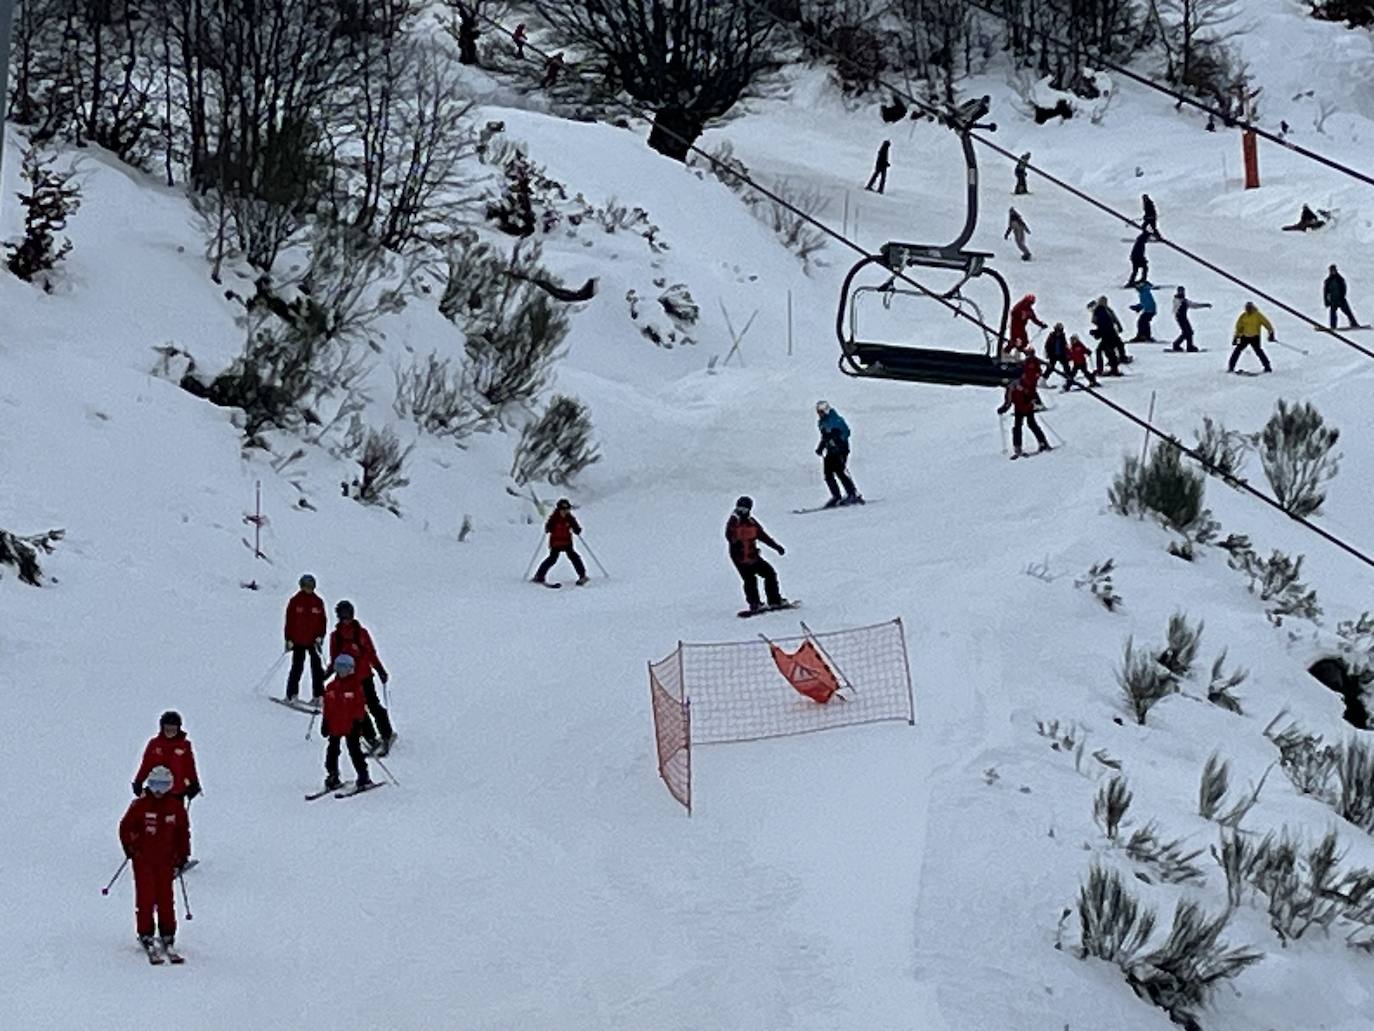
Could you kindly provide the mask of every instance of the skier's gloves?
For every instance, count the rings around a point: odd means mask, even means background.
[[[293,644],[288,638],[285,642],[284,650],[289,652],[293,649]]]
[[[389,675],[384,671],[379,671],[379,677],[382,683],[385,685],[389,682]]]
[[[186,800],[189,801],[200,795],[202,789],[197,782],[193,782],[188,785],[185,795]]]
[[[131,783],[132,790],[135,797],[141,796],[142,792],[142,784],[136,780]]]
[[[782,556],[786,554],[785,548],[779,544],[776,550],[779,555]]]
[[[817,447],[815,453],[817,456],[821,456],[824,450],[824,444],[822,444]]]

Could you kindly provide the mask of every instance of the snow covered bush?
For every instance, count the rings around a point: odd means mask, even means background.
[[[1281,712],[1265,731],[1265,735],[1278,748],[1280,766],[1298,791],[1329,803],[1335,799],[1329,786],[1341,757],[1339,747],[1325,744],[1320,736],[1304,732],[1296,723],[1290,723],[1285,729],[1275,732],[1274,727],[1285,714]]]
[[[1147,650],[1135,650],[1132,639],[1128,639],[1125,647],[1122,666],[1116,672],[1117,681],[1123,692],[1129,710],[1139,724],[1144,725],[1149,711],[1159,701],[1178,690],[1177,680],[1172,672],[1159,664],[1154,654]]]
[[[1124,777],[1114,776],[1099,788],[1094,800],[1093,809],[1093,818],[1109,839],[1113,841],[1117,839],[1120,827],[1133,798]]]
[[[1158,825],[1152,821],[1132,832],[1125,846],[1126,855],[1134,862],[1148,869],[1149,873],[1138,871],[1135,875],[1145,883],[1152,883],[1157,880],[1163,883],[1178,884],[1205,880],[1205,871],[1194,862],[1202,853],[1202,849],[1186,851],[1183,839],[1166,840],[1161,837]]]
[[[354,419],[343,449],[354,458],[361,470],[351,483],[342,484],[344,494],[363,504],[382,507],[399,516],[399,506],[391,492],[410,484],[404,473],[404,466],[413,448],[413,444],[403,448],[395,432],[389,426],[380,431],[362,425],[360,419]]]
[[[0,528],[0,567],[7,566],[14,567],[21,582],[34,586],[41,586],[43,574],[38,554],[52,554],[56,546],[65,536],[65,530],[55,529],[41,534],[21,536]]]
[[[492,414],[477,404],[472,396],[474,390],[465,369],[460,366],[455,367],[450,359],[440,359],[436,353],[431,353],[427,359],[415,359],[408,368],[397,367],[394,371],[396,386],[393,408],[397,415],[413,422],[425,433],[449,439],[461,446],[464,439],[487,426]]]
[[[1339,438],[1339,430],[1326,426],[1320,413],[1308,401],[1290,405],[1280,398],[1274,413],[1256,439],[1263,469],[1270,484],[1287,513],[1297,516],[1308,516],[1318,512],[1325,498],[1324,484],[1338,473],[1340,455],[1332,453]]]
[[[1163,443],[1153,449],[1144,464],[1133,455],[1125,456],[1121,472],[1116,476],[1108,493],[1109,505],[1121,515],[1152,513],[1167,527],[1187,536],[1208,525],[1211,515],[1203,506],[1205,491],[1205,474],[1183,464],[1181,450],[1171,443]]]
[[[706,149],[705,153],[709,155],[710,159],[693,154],[689,158],[689,166],[704,168],[707,172],[740,197],[746,205],[753,206],[761,197],[752,190],[745,180],[751,177],[750,168],[735,154],[733,145],[727,138],[715,147]]]
[[[463,327],[472,380],[479,395],[495,408],[529,401],[545,386],[568,331],[568,316],[542,290],[530,283],[510,278],[487,307],[466,316]]]
[[[517,150],[510,157],[505,166],[504,185],[501,196],[487,205],[486,217],[505,233],[522,238],[533,235],[537,226],[531,182],[532,168],[524,153]]]
[[[1208,758],[1199,784],[1198,807],[1198,814],[1209,821],[1215,817],[1229,788],[1229,763],[1220,759],[1218,754],[1214,753]]]
[[[766,198],[765,208],[770,226],[784,246],[801,260],[804,270],[808,271],[817,262],[816,257],[828,242],[828,237],[801,214],[817,218],[825,212],[830,202],[817,187],[798,187],[788,178],[780,178],[774,181],[773,192],[778,199]]]
[[[1344,22],[1349,28],[1357,28],[1374,26],[1374,0],[1308,0],[1314,18],[1323,20]]]
[[[1176,678],[1181,679],[1188,676],[1196,659],[1204,624],[1201,620],[1195,627],[1188,624],[1186,614],[1177,611],[1170,617],[1167,629],[1167,641],[1165,649],[1157,656],[1158,663],[1170,671]]]
[[[30,145],[24,150],[21,162],[21,177],[30,184],[28,190],[19,194],[19,200],[25,211],[24,237],[19,241],[8,245],[7,268],[22,281],[40,284],[46,292],[51,292],[52,284],[48,275],[71,250],[71,240],[58,238],[69,217],[80,205],[81,189],[75,182],[75,170],[57,171],[52,168],[54,156],[37,145]]]
[[[1113,611],[1122,604],[1122,598],[1115,592],[1112,580],[1112,574],[1114,567],[1114,559],[1110,558],[1092,566],[1084,576],[1075,580],[1073,585],[1077,588],[1087,587],[1096,599],[1109,611]]]
[[[661,291],[655,301],[647,303],[634,288],[627,291],[626,298],[631,320],[637,325],[642,335],[659,347],[670,349],[675,346],[696,344],[696,340],[691,331],[699,321],[700,310],[685,283],[668,284],[666,279],[659,277],[654,280],[654,286]]]
[[[1281,831],[1268,833],[1242,860],[1236,860],[1237,872],[1256,891],[1264,897],[1271,926],[1285,947],[1316,927],[1328,934],[1333,926],[1345,921],[1355,925],[1355,933],[1369,927],[1363,904],[1374,892],[1374,872],[1365,869],[1341,870],[1342,855],[1336,831],[1330,831],[1314,845],[1307,846],[1285,826]]]
[[[1202,430],[1197,431],[1197,441],[1193,448],[1199,455],[1207,471],[1224,479],[1238,478],[1244,464],[1245,457],[1251,445],[1249,438],[1237,431],[1229,430],[1209,417],[1204,417]]]
[[[1224,668],[1227,652],[1224,648],[1212,665],[1207,695],[1209,703],[1240,715],[1244,715],[1240,700],[1231,692],[1248,677],[1248,670],[1238,668],[1229,673],[1225,672]]]
[[[1228,565],[1247,575],[1249,591],[1267,603],[1266,615],[1275,626],[1281,626],[1285,618],[1292,617],[1316,621],[1323,611],[1318,603],[1315,589],[1309,589],[1300,578],[1304,555],[1295,559],[1275,549],[1268,559],[1261,560],[1245,537],[1227,538],[1230,543]]]
[[[1342,745],[1336,771],[1339,788],[1337,810],[1341,816],[1370,834],[1374,834],[1374,746],[1363,738],[1353,737]]]
[[[584,469],[600,460],[598,449],[591,439],[592,425],[587,407],[577,399],[564,395],[555,395],[539,418],[524,427],[515,451],[511,474],[517,484],[524,485],[534,480],[546,478],[551,485],[560,486],[568,484]]]

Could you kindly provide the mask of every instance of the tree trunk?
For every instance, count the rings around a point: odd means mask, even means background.
[[[685,162],[690,147],[704,131],[704,119],[695,113],[676,108],[663,108],[656,113],[648,144],[651,149],[679,161]]]
[[[477,40],[478,36],[477,22],[474,15],[463,13],[460,17],[458,40],[460,54],[459,59],[461,64],[474,66],[478,64]]]

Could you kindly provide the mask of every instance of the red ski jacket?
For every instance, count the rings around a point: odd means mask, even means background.
[[[1038,317],[1034,311],[1034,302],[1027,298],[1023,298],[1015,304],[1011,310],[1011,324],[1014,330],[1019,329],[1023,330],[1029,321],[1041,327],[1045,325]]]
[[[1075,367],[1087,367],[1091,353],[1087,347],[1079,340],[1076,337],[1070,346],[1069,353],[1072,362]]]
[[[184,808],[179,798],[170,792],[160,797],[147,793],[132,802],[119,824],[119,836],[124,852],[140,865],[165,867],[168,871],[180,865],[190,853],[189,827]]]
[[[725,536],[729,544],[729,550],[732,560],[738,564],[752,563],[759,558],[758,546],[760,542],[766,544],[781,553],[781,548],[777,543],[752,516],[742,518],[737,514],[732,514],[727,521]]]
[[[549,544],[551,549],[571,548],[573,534],[580,534],[581,528],[575,517],[569,513],[565,514],[556,511],[546,520],[545,529],[549,536]]]
[[[1022,381],[1028,385],[1033,386],[1038,383],[1043,373],[1043,364],[1034,353],[1028,355],[1023,365],[1022,376]]]
[[[361,681],[372,675],[374,668],[385,682],[387,673],[377,654],[373,641],[369,632],[355,619],[345,622],[341,622],[329,636],[329,651],[331,664],[340,654],[346,652],[354,658],[356,666],[356,674]]]
[[[297,592],[289,601],[286,609],[284,633],[286,642],[298,646],[308,646],[317,640],[325,637],[328,630],[325,606],[323,600],[316,593],[302,590]]]
[[[170,795],[182,797],[193,787],[199,792],[199,781],[192,744],[184,732],[180,730],[175,737],[169,738],[160,733],[151,739],[146,746],[134,780],[141,790],[143,782],[153,768],[160,765],[164,766],[172,773],[174,780]]]
[[[1014,383],[1007,388],[1005,403],[999,409],[999,413],[1003,413],[1010,408],[1018,415],[1034,415],[1037,398],[1037,393],[1033,386],[1029,386],[1025,381],[1021,380]]]
[[[366,716],[366,699],[361,677],[356,672],[348,677],[336,676],[326,685],[323,708],[323,725],[327,736],[348,736],[356,722]]]

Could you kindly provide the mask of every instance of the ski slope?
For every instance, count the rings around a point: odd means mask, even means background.
[[[156,346],[173,341],[213,368],[239,349],[232,307],[208,278],[188,208],[178,196],[92,152],[64,281],[51,296],[0,275],[0,525],[21,532],[67,528],[42,591],[0,580],[0,667],[12,716],[0,881],[7,886],[0,1011],[22,1028],[141,1028],[172,1013],[195,1028],[725,1029],[1166,1029],[1168,1018],[1132,995],[1116,971],[1054,949],[1055,927],[1094,855],[1110,851],[1090,812],[1103,769],[1052,751],[1035,722],[1070,722],[1122,764],[1137,798],[1131,817],[1206,846],[1216,835],[1196,814],[1197,776],[1214,749],[1233,762],[1233,783],[1257,782],[1275,753],[1260,731],[1285,706],[1311,732],[1343,735],[1340,700],[1304,673],[1322,647],[1304,624],[1275,631],[1219,552],[1187,565],[1167,555],[1163,530],[1106,512],[1106,486],[1141,434],[1084,396],[1054,394],[1044,420],[1065,446],[1014,466],[1001,455],[995,393],[848,380],[835,371],[834,300],[848,258],[834,246],[811,278],[725,188],[648,152],[639,133],[489,105],[552,175],[595,200],[613,197],[646,208],[671,246],[656,268],[638,237],[547,241],[544,262],[569,282],[599,274],[601,293],[577,315],[556,387],[589,403],[604,456],[573,492],[588,541],[610,573],[584,589],[534,590],[520,579],[539,534],[528,505],[503,491],[513,439],[493,433],[462,452],[422,439],[397,518],[338,496],[348,467],[318,448],[283,477],[259,454],[242,455],[228,415],[149,375]],[[1290,155],[1263,151],[1264,189],[1240,192],[1236,138],[1205,133],[1158,98],[1123,93],[1103,123],[1036,127],[1012,113],[1005,86],[991,80],[1002,142],[1134,215],[1142,190],[1156,198],[1163,232],[1316,313],[1326,264],[1341,264],[1362,318],[1374,307],[1366,263],[1374,196]],[[688,820],[656,779],[644,666],[683,640],[731,640],[796,627],[787,613],[744,627],[720,529],[738,493],[788,552],[776,568],[810,625],[824,630],[901,617],[908,630],[919,722],[697,750],[695,815]],[[1206,413],[1237,429],[1258,430],[1278,397],[1311,399],[1342,430],[1345,459],[1319,522],[1368,548],[1372,363],[1269,309],[1281,338],[1309,355],[1272,347],[1273,377],[1226,377],[1226,339],[1245,294],[1155,247],[1151,276],[1217,305],[1195,319],[1205,355],[1173,357],[1144,344],[1111,398],[1188,438]],[[955,137],[925,122],[897,126],[887,196],[859,191],[884,128],[873,109],[851,114],[809,73],[787,101],[768,101],[719,131],[764,181],[781,174],[830,193],[837,225],[847,189],[860,243],[951,238],[963,215]],[[301,572],[315,573],[327,604],[351,598],[390,670],[397,786],[350,801],[300,799],[321,778],[323,745],[300,717],[272,704],[283,606]],[[166,707],[182,711],[207,790],[193,805],[192,920],[179,931],[186,967],[151,970],[133,942],[129,880],[99,896],[120,858],[115,832],[139,751]],[[1033,229],[1029,265],[1000,239],[1011,169],[985,163],[984,217],[973,245],[996,251],[1015,293],[1036,292],[1041,316],[1085,333],[1084,302],[1104,291],[1127,322],[1125,231],[1037,183],[1017,205]],[[1207,1013],[1207,1029],[1368,1029],[1374,1008],[1367,959],[1320,935],[1281,949],[1258,909],[1239,913],[1228,936],[1267,952]],[[1250,671],[1241,718],[1183,695],[1159,703],[1145,728],[1124,722],[1113,673],[1128,635],[1154,643],[1176,607],[1207,621],[1200,666],[1222,649]],[[1369,608],[1371,574],[1273,512],[1213,483],[1207,501],[1226,531],[1250,533],[1258,548],[1302,553],[1331,625]],[[853,427],[855,481],[882,505],[797,517],[788,510],[822,498],[812,403],[824,396]],[[703,311],[698,346],[661,351],[636,334],[622,299],[660,275],[688,284]],[[421,301],[391,322],[377,383],[390,385],[389,360],[461,344],[445,322]],[[1247,825],[1323,830],[1340,821],[1274,771]],[[1219,910],[1225,884],[1214,868],[1202,887],[1138,886],[1166,915],[1184,895]],[[1110,556],[1125,609],[1110,614],[1071,581]],[[1331,197],[1341,220],[1321,235],[1279,233],[1301,202]],[[0,239],[17,234],[17,137],[8,137],[1,186]],[[269,520],[261,563],[241,543],[258,480]],[[706,369],[730,347],[722,305],[737,328],[757,309],[740,364]],[[1348,138],[1318,141],[1358,163],[1369,122],[1351,118]],[[1349,862],[1374,865],[1374,840],[1345,826]],[[794,355],[787,356],[785,296],[793,292]],[[374,419],[390,418],[389,392],[379,388]],[[1052,583],[1022,574],[1043,561]]]

